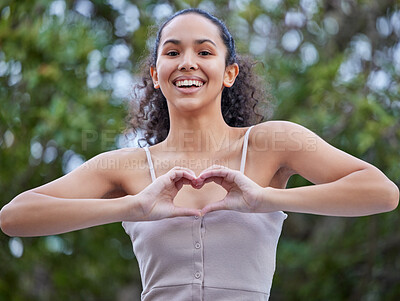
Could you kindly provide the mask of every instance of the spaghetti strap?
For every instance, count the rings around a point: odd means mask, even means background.
[[[243,145],[241,161],[240,170],[241,173],[244,173],[248,144],[248,142],[250,131],[254,125],[249,127],[245,134]],[[143,147],[146,153],[148,163],[152,180],[154,182],[156,179],[155,171],[151,157],[151,155],[150,151],[146,145],[145,147]]]
[[[249,127],[245,134],[245,136],[243,144],[242,155],[240,168],[240,172],[243,173],[244,173],[245,166],[246,160],[247,151],[249,135],[251,128],[255,126],[254,125]]]
[[[154,182],[156,179],[153,163],[151,158],[151,154],[147,146],[145,146],[144,149],[146,153],[147,159],[149,166],[150,171],[152,180]]]

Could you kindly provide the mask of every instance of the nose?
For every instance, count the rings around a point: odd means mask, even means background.
[[[178,67],[179,70],[184,71],[193,70],[197,70],[198,68],[195,55],[191,52],[186,52],[182,57],[182,59]]]

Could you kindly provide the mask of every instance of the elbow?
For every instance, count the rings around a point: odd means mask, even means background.
[[[9,203],[2,208],[0,212],[0,227],[2,232],[9,236],[20,236],[21,221],[21,217],[26,216],[26,214],[21,214],[21,206],[20,200],[25,197],[25,192],[16,197]]]
[[[392,210],[396,209],[398,207],[400,195],[399,189],[397,185],[395,185],[392,181],[393,189],[392,206]]]
[[[389,185],[388,183],[386,190],[385,188],[385,193],[384,195],[386,196],[385,201],[386,199],[385,206],[385,211],[387,212],[395,210],[398,206],[399,202],[399,189],[396,184],[392,183],[394,182],[389,181]]]
[[[3,207],[0,212],[0,227],[2,232],[9,236],[15,236],[13,233],[13,218],[12,218],[10,213],[9,212],[9,204]]]

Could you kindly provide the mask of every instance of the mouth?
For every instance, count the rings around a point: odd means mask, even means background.
[[[187,94],[196,92],[201,89],[204,85],[205,83],[206,82],[201,79],[197,78],[177,78],[173,83],[177,90],[181,92],[182,93]]]
[[[200,80],[190,80],[184,79],[186,80],[178,80],[174,82],[174,85],[180,88],[200,87],[203,86],[204,82]]]

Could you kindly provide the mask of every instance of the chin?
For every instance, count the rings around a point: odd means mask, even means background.
[[[214,101],[192,96],[186,96],[181,97],[177,98],[175,97],[173,101],[168,101],[168,105],[170,106],[174,106],[176,108],[180,111],[188,112],[191,111],[195,111],[203,108],[207,106],[214,106],[214,104],[212,104]]]
[[[200,109],[202,106],[200,102],[198,100],[194,99],[182,99],[178,102],[180,103],[175,103],[175,105],[179,110],[184,111],[194,111]]]

